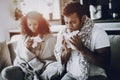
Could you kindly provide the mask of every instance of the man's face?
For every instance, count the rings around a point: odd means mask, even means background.
[[[71,31],[80,30],[81,29],[83,22],[81,22],[81,21],[76,13],[74,13],[68,16],[65,16],[65,23],[70,31],[73,32]]]

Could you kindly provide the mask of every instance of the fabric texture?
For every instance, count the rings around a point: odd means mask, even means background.
[[[10,57],[10,53],[6,42],[4,41],[2,42],[0,42],[0,73],[2,69],[7,66],[12,65]]]

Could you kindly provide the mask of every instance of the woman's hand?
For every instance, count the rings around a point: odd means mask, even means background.
[[[34,42],[33,39],[29,39],[26,43],[26,47],[30,50],[31,50],[33,42]]]

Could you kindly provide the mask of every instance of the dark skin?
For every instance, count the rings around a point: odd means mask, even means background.
[[[85,46],[82,42],[80,37],[77,36],[79,35],[76,35],[70,38],[71,45],[72,43],[78,52],[82,52],[82,53],[89,62],[105,69],[108,69],[110,66],[110,46],[97,49],[93,50],[95,51],[93,52]],[[77,15],[78,14],[75,13],[71,14],[72,15],[66,17],[66,20],[68,24],[72,30],[71,31],[77,30],[78,29],[79,31],[82,26],[80,26],[80,28],[77,27],[78,25],[82,25],[82,22],[84,22],[84,19],[81,19],[81,24],[78,18],[77,20]],[[64,65],[68,60],[69,59],[71,52],[70,54],[71,50],[71,49],[66,47],[66,43],[63,37],[63,43],[64,41],[63,47],[64,45],[64,50],[61,56],[62,62]]]

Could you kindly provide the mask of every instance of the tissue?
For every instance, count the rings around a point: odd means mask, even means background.
[[[37,43],[40,42],[42,42],[41,38],[38,36],[30,38],[33,39],[34,43],[33,41],[32,47],[34,48],[37,47]]]
[[[74,31],[68,34],[64,34],[65,42],[66,40],[67,46],[68,48],[75,49],[74,44],[73,46],[70,42],[70,38],[78,34],[79,34],[79,30],[75,30],[77,31]]]

